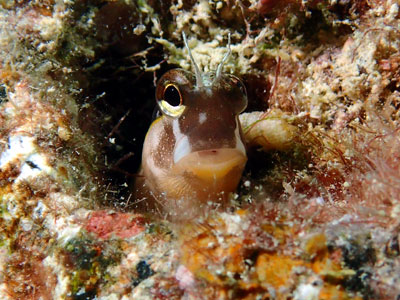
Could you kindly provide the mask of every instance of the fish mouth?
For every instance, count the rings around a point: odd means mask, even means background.
[[[229,174],[239,172],[241,175],[247,160],[246,154],[238,148],[222,148],[220,149],[214,149],[202,150],[189,153],[182,157],[174,164],[173,168],[175,172],[184,173],[189,173],[204,181],[211,181],[215,182],[224,178]]]

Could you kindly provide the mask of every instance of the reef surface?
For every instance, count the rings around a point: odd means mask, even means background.
[[[397,299],[400,294],[400,113],[400,14],[398,0],[336,0],[303,1],[297,0],[156,1],[148,0],[40,0],[26,1],[0,0],[0,299],[238,299]],[[189,223],[174,224],[151,214],[139,214],[132,209],[129,185],[140,163],[140,153],[145,133],[150,123],[154,104],[154,83],[165,71],[175,67],[192,68],[180,34],[186,32],[193,55],[203,71],[214,70],[225,54],[228,32],[232,36],[231,55],[223,70],[241,77],[248,90],[249,107],[241,117],[245,139],[251,150],[243,179],[227,211],[210,211],[206,216]]]

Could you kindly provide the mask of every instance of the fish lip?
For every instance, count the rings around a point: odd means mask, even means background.
[[[247,161],[246,153],[237,148],[219,148],[217,149],[208,149],[191,152],[181,157],[173,166],[173,172],[180,173],[190,173],[199,178],[206,180],[218,180],[224,177],[233,170],[237,169],[238,172],[242,172]]]
[[[216,153],[224,149],[224,151],[228,150],[229,149],[233,151],[236,151],[242,153],[246,158],[246,150],[241,140],[240,141],[236,143],[236,147],[226,147],[216,148],[204,149],[193,151],[189,141],[187,137],[184,137],[180,139],[180,140],[176,145],[175,149],[173,151],[173,162],[174,164],[178,164],[180,160],[181,160],[188,155],[190,155],[193,153],[203,154],[212,153]]]

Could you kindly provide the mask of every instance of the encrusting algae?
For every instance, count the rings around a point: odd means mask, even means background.
[[[239,1],[53,1],[0,1],[0,299],[297,299],[395,299],[400,295],[399,200],[399,104],[400,100],[399,49],[399,3],[393,0],[371,1],[283,1],[261,0]],[[152,118],[155,84],[167,70],[179,67],[190,71],[191,65],[181,35],[185,31],[193,57],[203,72],[217,69],[226,52],[226,37],[231,34],[231,55],[224,64],[223,74],[239,76],[247,90],[248,108],[240,117],[248,160],[237,190],[229,197],[223,209],[210,209],[188,222],[171,223],[150,211],[140,212],[134,209],[138,199],[132,196],[129,185],[139,168],[144,137]]]

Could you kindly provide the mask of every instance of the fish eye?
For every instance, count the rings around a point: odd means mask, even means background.
[[[163,100],[167,102],[168,102],[168,104],[174,107],[178,106],[182,104],[182,97],[178,89],[175,85],[171,84],[168,84],[165,88],[163,94]]]
[[[168,116],[175,118],[179,117],[183,112],[185,110],[185,106],[182,103],[182,96],[180,92],[178,87],[175,85],[170,83],[165,86],[165,87],[163,91],[162,99],[157,102],[162,113]]]

